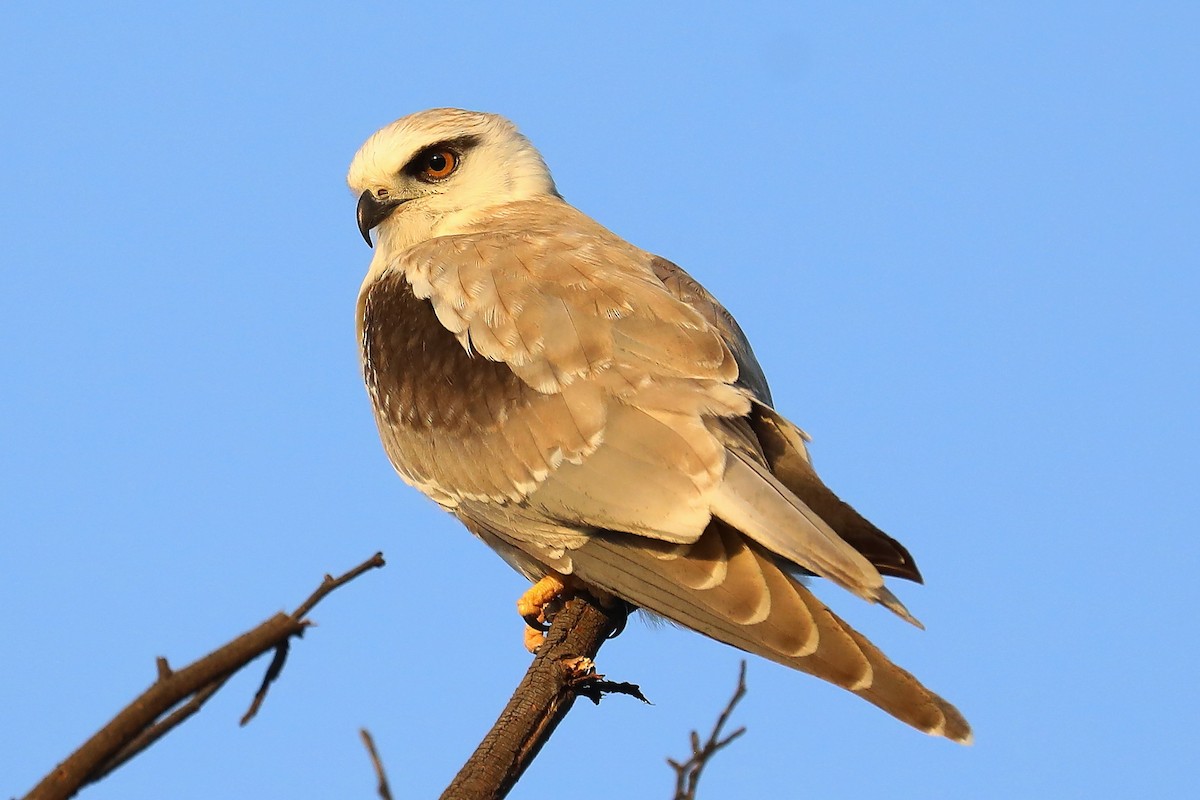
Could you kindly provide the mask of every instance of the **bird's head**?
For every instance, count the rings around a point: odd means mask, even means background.
[[[440,107],[401,118],[373,134],[353,157],[347,180],[352,191],[358,195],[358,227],[369,245],[371,229],[379,228],[378,236],[396,240],[398,245],[412,244],[434,236],[453,233],[491,206],[557,194],[553,181],[539,153],[511,122],[497,115]]]

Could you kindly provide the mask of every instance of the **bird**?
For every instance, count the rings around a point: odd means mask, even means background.
[[[346,179],[357,200],[357,228],[374,251],[357,299],[357,331],[363,376],[385,452],[400,477],[442,507],[534,584],[517,605],[530,622],[542,620],[546,602],[563,591],[586,590],[840,686],[920,731],[970,744],[971,727],[957,709],[891,660],[817,598],[809,587],[814,575],[921,626],[884,582],[885,576],[924,582],[911,554],[829,490],[811,467],[807,434],[776,411],[767,381],[743,330],[716,298],[682,268],[623,239],[562,199],[542,155],[511,121],[496,114],[437,107],[403,117],[372,134],[354,156]]]

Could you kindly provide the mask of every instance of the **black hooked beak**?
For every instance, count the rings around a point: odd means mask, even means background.
[[[370,189],[362,193],[357,204],[357,216],[358,228],[368,246],[373,246],[370,236],[370,231],[387,219],[394,210],[405,201],[378,197]]]

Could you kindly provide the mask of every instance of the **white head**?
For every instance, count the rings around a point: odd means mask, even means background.
[[[490,206],[558,194],[549,172],[539,153],[511,122],[497,115],[440,107],[401,118],[373,134],[354,156],[347,179],[350,187],[359,197],[358,216],[360,231],[370,244],[369,231],[378,226],[380,238],[387,236],[392,247],[402,247],[436,235],[450,233]]]

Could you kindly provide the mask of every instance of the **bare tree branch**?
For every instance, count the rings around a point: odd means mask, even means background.
[[[746,671],[746,663],[744,659],[741,663],[737,686],[735,692],[720,715],[706,742],[701,746],[698,732],[693,730],[689,736],[693,755],[685,762],[678,762],[672,759],[667,759],[668,763],[676,772],[676,786],[673,800],[695,800],[696,791],[701,773],[711,758],[719,751],[744,734],[746,729],[743,725],[725,738],[721,738],[722,731],[734,709],[746,693],[745,675]]]
[[[445,800],[497,800],[506,796],[581,694],[597,702],[605,691],[631,694],[645,700],[635,685],[610,683],[596,674],[592,660],[604,642],[623,626],[628,611],[622,604],[608,610],[587,594],[577,594],[556,614],[546,637],[527,672],[495,724],[441,797]]]
[[[336,588],[369,570],[384,566],[383,554],[378,554],[336,580],[327,575],[319,588],[291,615],[279,613],[215,651],[178,671],[173,671],[164,657],[156,659],[157,679],[151,686],[52,771],[26,796],[24,800],[64,800],[74,795],[82,786],[100,779],[142,751],[193,714],[235,673],[264,653],[274,649],[276,656],[243,723],[258,709],[269,685],[278,675],[290,637],[302,635],[309,624],[304,618],[318,602]]]
[[[381,800],[393,800],[390,788],[383,765],[372,736],[365,727],[360,730],[360,735],[371,759],[377,778],[377,791]]]
[[[189,700],[162,719],[145,729],[130,741],[115,755],[92,774],[82,785],[98,782],[137,755],[152,745],[160,738],[198,711],[225,683],[231,675],[213,682],[194,694]]]

